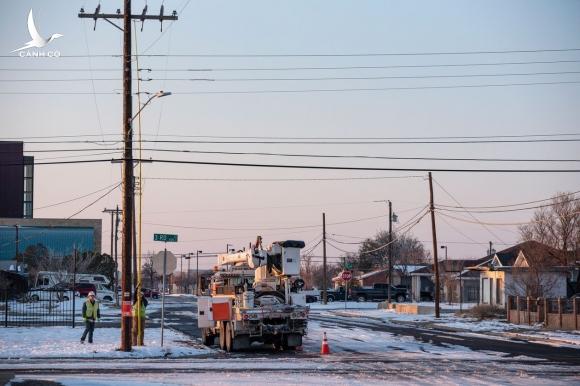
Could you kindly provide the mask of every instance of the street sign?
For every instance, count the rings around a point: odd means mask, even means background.
[[[343,271],[341,275],[342,279],[346,281],[352,279],[352,272],[350,271]]]
[[[164,251],[161,251],[151,257],[151,261],[153,265],[153,268],[158,274],[162,274],[163,270]],[[167,250],[166,261],[166,269],[168,274],[171,274],[177,267],[177,259],[174,254]]]
[[[173,242],[177,242],[178,240],[178,235],[172,234],[154,234],[154,241]]]

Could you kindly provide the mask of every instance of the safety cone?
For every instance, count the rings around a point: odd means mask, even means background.
[[[326,334],[326,332],[324,332],[323,335],[323,337],[321,349],[321,355],[326,355],[330,354],[330,351]]]

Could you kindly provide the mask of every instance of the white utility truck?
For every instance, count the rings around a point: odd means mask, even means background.
[[[258,236],[256,244],[236,253],[218,255],[218,262],[211,280],[210,296],[198,296],[198,323],[204,344],[211,345],[219,337],[219,347],[227,351],[250,348],[253,342],[272,344],[278,349],[294,349],[302,344],[302,338],[307,332],[307,324],[309,308],[306,304],[305,296],[301,291],[305,283],[300,277],[300,251],[305,245],[304,241],[286,240],[272,243],[266,250],[262,246],[262,238]]]

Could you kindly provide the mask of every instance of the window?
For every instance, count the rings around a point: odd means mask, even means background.
[[[482,303],[486,304],[490,304],[490,282],[489,278],[483,278],[482,281]]]
[[[494,303],[493,294],[494,293],[493,288],[493,283],[494,279],[492,278],[490,278],[489,281],[489,304],[493,304]]]
[[[497,280],[496,278],[496,303],[499,305],[503,304],[503,286],[502,279],[498,278]]]

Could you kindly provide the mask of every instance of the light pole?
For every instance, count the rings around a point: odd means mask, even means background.
[[[181,291],[183,294],[184,289],[183,280],[183,260],[184,256],[183,253],[180,257],[180,285]]]
[[[185,255],[185,259],[188,261],[187,270],[187,276],[186,289],[186,293],[189,293],[190,279],[190,262],[192,253],[187,253],[189,254]]]
[[[445,245],[441,245],[440,248],[445,250],[445,262],[443,266],[444,268],[444,276],[447,281],[446,271],[447,273],[447,266],[446,268],[447,263],[447,259],[448,247]],[[452,294],[448,294],[449,298],[449,304],[451,304],[452,300]]]
[[[199,281],[199,254],[204,252],[200,251],[202,250],[197,250],[196,253],[196,296],[199,296],[199,288],[200,290]]]
[[[232,244],[226,244],[226,253],[229,253],[230,251],[229,247],[232,246],[230,247],[234,247],[234,245]]]
[[[135,115],[131,118],[131,122],[139,116],[141,112],[153,99],[168,96],[172,94],[171,92],[165,92],[161,90],[157,92],[151,96],[149,98],[140,108]]]

